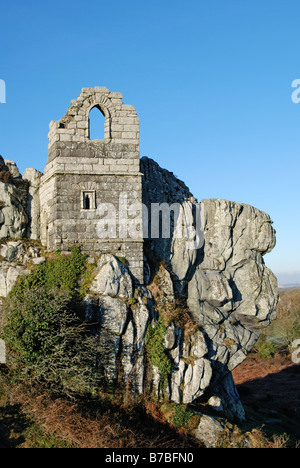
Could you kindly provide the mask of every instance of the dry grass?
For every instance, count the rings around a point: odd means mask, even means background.
[[[286,448],[289,441],[289,437],[287,434],[279,435],[273,435],[271,439],[267,438],[263,432],[263,429],[253,429],[247,436],[251,444],[251,448]]]
[[[163,416],[157,403],[151,400],[137,403],[130,402],[124,406],[124,399],[122,395],[111,397],[106,396],[92,401],[72,402],[62,398],[53,399],[49,395],[43,394],[27,389],[22,386],[12,387],[6,383],[1,391],[7,394],[6,399],[1,398],[1,406],[5,405],[12,408],[18,408],[20,419],[25,417],[37,427],[45,439],[54,437],[59,440],[61,445],[72,448],[179,448],[191,447],[198,448],[202,446],[186,431],[171,427]],[[19,446],[27,448],[31,443],[25,440]],[[1,411],[0,413],[0,435],[1,433]],[[12,434],[15,431],[9,430],[5,432]],[[6,444],[12,442],[6,439]]]
[[[223,432],[219,435],[218,446],[220,448],[255,448],[253,449],[262,448],[266,449],[281,448],[287,448],[289,441],[289,437],[287,434],[279,435],[274,435],[271,437],[267,437],[263,430],[263,427],[259,428],[255,428],[248,432],[244,432],[239,428],[228,423],[225,428]]]
[[[300,312],[300,290],[299,288],[295,288],[293,289],[289,289],[281,290],[279,294],[280,297],[277,310],[279,318],[284,315],[297,312]]]

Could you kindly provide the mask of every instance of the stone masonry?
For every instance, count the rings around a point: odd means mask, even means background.
[[[134,106],[123,104],[121,94],[101,87],[83,89],[78,98],[72,101],[65,116],[59,121],[50,122],[48,159],[40,186],[40,235],[42,244],[50,250],[65,251],[75,244],[80,244],[85,252],[91,255],[99,253],[110,253],[120,257],[125,257],[132,273],[139,281],[143,282],[143,248],[142,213],[135,215],[136,235],[129,235],[121,222],[123,218],[118,216],[120,212],[120,202],[128,206],[142,202],[142,175],[140,171],[139,146],[139,121]],[[96,107],[105,116],[104,133],[104,140],[90,140],[89,115],[91,110]],[[114,205],[116,216],[116,225],[113,234],[106,238],[99,231],[99,220],[108,217],[104,204]]]
[[[109,92],[106,88],[83,89],[61,120],[50,124],[48,159],[44,175],[34,169],[27,169],[21,176],[14,162],[0,158],[0,324],[3,317],[1,307],[19,277],[30,274],[31,265],[39,265],[47,261],[39,241],[50,251],[66,251],[76,243],[93,258],[93,282],[82,303],[86,318],[95,324],[99,339],[99,376],[110,385],[121,381],[136,393],[148,395],[152,393],[176,403],[197,405],[199,399],[209,407],[228,418],[244,421],[245,415],[232,375],[232,370],[244,360],[257,341],[260,329],[275,321],[278,298],[277,279],[266,266],[263,257],[275,247],[276,239],[270,216],[251,206],[221,199],[196,200],[183,182],[149,158],[139,158],[139,122],[134,108],[123,104],[121,94]],[[153,219],[145,217],[152,237],[146,236],[143,245],[142,200],[147,209],[143,214],[152,213],[152,204],[180,205],[188,208],[186,219],[191,227],[197,226],[200,217],[204,241],[192,249],[190,241],[176,236],[175,216],[170,218],[170,237],[152,235]],[[96,107],[105,116],[104,140],[90,139],[90,111]],[[202,440],[211,429],[213,441],[222,425],[202,417],[197,433]],[[0,364],[6,361],[5,343],[0,340]],[[150,350],[155,348],[168,359],[168,365]],[[163,329],[160,324],[161,316],[166,323]],[[132,276],[142,283],[135,285]],[[110,229],[104,236],[106,224]]]

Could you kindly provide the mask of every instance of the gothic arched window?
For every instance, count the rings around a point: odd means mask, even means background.
[[[103,111],[98,106],[92,108],[89,114],[89,139],[92,140],[104,140],[105,136],[105,117]]]

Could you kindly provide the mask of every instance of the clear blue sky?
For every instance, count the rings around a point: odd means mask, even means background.
[[[267,265],[276,273],[300,271],[299,233],[300,229],[299,203],[300,135],[300,104],[294,104],[291,99],[293,80],[300,78],[300,0],[171,0],[138,1],[134,0],[85,0],[53,0],[49,2],[34,0],[12,0],[8,2],[1,1],[1,28],[0,79],[5,80],[7,88],[7,104],[0,104],[0,154],[17,162],[21,172],[29,166],[43,171],[47,157],[47,137],[50,120],[59,120],[65,113],[71,99],[76,98],[83,87],[106,86],[112,91],[122,91],[125,103],[136,106],[141,126],[141,154],[151,157],[183,179],[197,198],[223,198],[253,205],[271,215],[277,232],[277,247],[265,257]]]

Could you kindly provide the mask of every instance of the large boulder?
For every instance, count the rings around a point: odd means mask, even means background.
[[[189,235],[178,237],[176,219],[171,216],[169,238],[148,238],[146,242],[146,251],[151,259],[156,258],[156,264],[164,262],[174,285],[175,297],[186,297],[191,317],[198,325],[201,336],[206,340],[207,350],[205,355],[198,359],[182,354],[187,344],[186,338],[180,338],[177,351],[171,350],[173,360],[176,365],[171,374],[171,398],[178,402],[186,402],[195,401],[199,395],[217,398],[227,416],[243,419],[244,412],[232,379],[231,371],[244,360],[255,344],[259,336],[259,329],[268,325],[276,318],[276,310],[278,299],[277,279],[265,265],[263,256],[274,248],[276,240],[270,217],[265,213],[251,206],[221,199],[205,199],[198,203],[184,183],[149,158],[142,158],[141,163],[145,181],[143,195],[148,214],[148,225],[154,224],[150,217],[152,203],[171,206],[177,203],[181,204],[183,217],[179,218],[179,223],[191,225],[190,232],[194,232],[194,240]],[[209,369],[204,380],[204,361]]]
[[[192,315],[205,332],[209,340],[209,356],[213,369],[212,388],[223,399],[223,407],[229,409],[231,414],[236,410],[240,417],[242,413],[232,381],[228,386],[228,376],[232,370],[244,360],[258,339],[259,329],[268,325],[276,318],[276,308],[278,300],[277,279],[265,265],[262,256],[275,246],[275,234],[270,217],[265,213],[247,205],[216,199],[202,201],[205,222],[203,226],[205,242],[202,254],[202,260],[197,266],[188,287],[188,305]]]
[[[98,264],[98,268],[99,270],[91,287],[91,291],[95,293],[95,294],[112,296],[113,297],[128,298],[132,297],[133,293],[132,279],[125,265],[114,256],[109,254],[107,255],[102,255]]]
[[[39,192],[40,184],[42,173],[32,168],[27,168],[24,172],[22,177],[24,181],[28,181],[28,197],[27,201],[26,210],[29,220],[27,232],[27,237],[37,240],[40,238],[40,199]]]
[[[144,175],[143,184],[143,203],[147,209],[144,219],[145,219],[144,233],[145,237],[145,249],[148,255],[148,260],[155,259],[159,261],[163,260],[172,274],[176,288],[182,291],[186,285],[192,271],[194,265],[197,259],[197,249],[191,248],[190,244],[183,235],[183,230],[175,228],[182,224],[191,223],[191,219],[194,215],[194,211],[197,205],[197,201],[190,192],[187,186],[181,181],[175,177],[173,173],[161,168],[156,162],[146,156],[141,159],[141,171]]]
[[[22,198],[23,194],[15,185],[6,183],[0,180],[0,238],[21,238],[25,237],[27,227],[28,223],[28,219]]]

